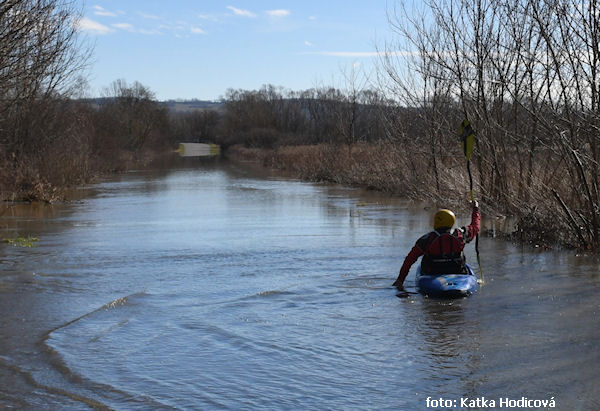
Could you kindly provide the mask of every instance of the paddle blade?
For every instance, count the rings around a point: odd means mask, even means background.
[[[472,152],[474,148],[475,137],[475,133],[469,121],[466,118],[461,124],[459,129],[459,133],[464,153],[466,157],[467,161],[470,161],[470,157]]]

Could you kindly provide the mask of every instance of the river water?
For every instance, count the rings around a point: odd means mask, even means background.
[[[334,186],[310,184],[270,175],[258,175],[249,168],[222,162],[211,162],[167,170],[134,172],[87,188],[79,201],[64,205],[6,206],[0,221],[5,237],[36,236],[40,239],[32,249],[1,244],[0,301],[0,407],[26,409],[426,409],[428,405],[441,409],[511,405],[553,404],[557,410],[599,410],[600,279],[597,259],[568,252],[546,252],[515,246],[502,240],[482,237],[480,246],[486,284],[471,298],[451,301],[428,299],[416,294],[400,299],[392,285],[404,256],[418,237],[429,230],[431,211],[385,195]],[[407,290],[415,292],[413,273],[406,281]],[[472,246],[466,254],[474,261]],[[466,214],[458,222],[468,223]]]

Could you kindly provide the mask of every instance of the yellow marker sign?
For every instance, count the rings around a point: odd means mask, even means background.
[[[461,140],[461,144],[465,155],[468,162],[470,159],[470,157],[473,150],[474,149],[475,133],[469,121],[465,119],[460,125],[459,132]]]
[[[183,157],[188,157],[211,156],[215,156],[220,154],[220,146],[215,144],[195,143],[180,143],[178,149],[175,151]]]

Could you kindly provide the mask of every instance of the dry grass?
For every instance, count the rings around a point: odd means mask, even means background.
[[[274,150],[252,149],[236,146],[229,149],[228,155],[236,159],[248,161],[257,161],[267,167],[286,171],[299,178],[310,181],[323,181],[352,186],[358,186],[420,200],[426,199],[451,205],[463,203],[468,185],[464,168],[458,162],[448,159],[439,179],[439,191],[434,172],[430,166],[427,153],[414,153],[390,143],[358,144],[351,147],[335,145],[284,146]]]
[[[280,170],[307,181],[322,181],[351,186],[359,186],[421,201],[429,201],[436,206],[467,210],[469,194],[469,181],[463,157],[450,155],[437,162],[438,172],[436,177],[428,152],[418,152],[418,147],[402,147],[389,143],[370,144],[358,144],[351,147],[330,145],[284,146],[273,150],[245,148],[237,145],[229,149],[228,155],[236,159],[259,162],[266,167]],[[549,186],[562,188],[561,193],[571,193],[570,180],[564,177],[568,173],[560,167],[547,168],[548,163],[559,162],[547,158],[539,162],[529,181],[525,183],[514,168],[501,183],[491,172],[487,178],[491,188],[486,189],[479,184],[478,169],[472,164],[475,183],[474,191],[488,217],[513,217],[516,222],[516,231],[503,234],[516,241],[540,245],[545,248],[564,246],[571,248],[582,248],[569,222],[553,197]],[[498,183],[502,185],[501,191],[497,187]]]
[[[135,168],[143,168],[163,157],[171,157],[162,150],[145,150],[135,153],[123,150],[115,150],[110,157],[93,156],[86,150],[84,145],[63,144],[56,144],[37,156],[3,161],[4,166],[0,168],[0,201],[54,202],[68,200],[67,194],[72,187],[88,183],[103,175],[122,172]]]

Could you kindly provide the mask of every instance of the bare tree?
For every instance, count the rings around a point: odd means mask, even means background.
[[[155,100],[154,93],[147,87],[136,81],[130,86],[125,80],[119,79],[110,84],[104,91],[104,99],[100,114],[103,118],[102,123],[105,128],[104,137],[109,140],[116,139],[115,145],[120,148],[136,152],[145,147],[151,138],[153,134],[157,134],[159,130],[167,121],[166,109],[162,108]],[[103,145],[102,141],[97,144]]]
[[[386,86],[408,107],[416,107],[434,121],[420,120],[426,124],[445,124],[446,132],[451,135],[461,116],[469,118],[478,132],[475,159],[479,173],[479,190],[489,203],[517,212],[523,208],[523,198],[534,204],[525,213],[572,233],[579,246],[597,249],[600,245],[600,145],[598,140],[600,121],[600,9],[595,1],[560,0],[428,0],[417,13],[413,3],[403,2],[390,12],[390,21],[398,36],[397,43],[387,45],[382,54],[382,67],[388,81]],[[448,151],[456,150],[456,145],[445,145],[441,138],[438,145]],[[444,111],[454,101],[456,110]],[[547,215],[558,216],[552,222]],[[430,145],[434,148],[435,140],[430,138]],[[436,158],[435,148],[430,154]]]
[[[0,160],[4,166],[0,170],[3,188],[13,189],[19,185],[30,186],[38,185],[50,177],[41,175],[41,171],[51,169],[44,165],[51,161],[49,151],[56,152],[56,147],[65,145],[66,138],[76,135],[79,124],[76,116],[68,120],[62,113],[69,112],[67,97],[81,85],[81,75],[85,67],[91,51],[82,41],[77,30],[77,22],[80,17],[79,7],[74,0],[5,0],[0,3]]]
[[[8,0],[0,3],[0,122],[8,121],[12,131],[8,131],[6,126],[1,126],[2,142],[10,150],[22,145],[34,144],[41,141],[31,141],[25,129],[45,120],[44,102],[69,93],[77,83],[78,78],[88,59],[90,50],[82,44],[78,35],[76,24],[79,14],[74,1],[62,0]]]

